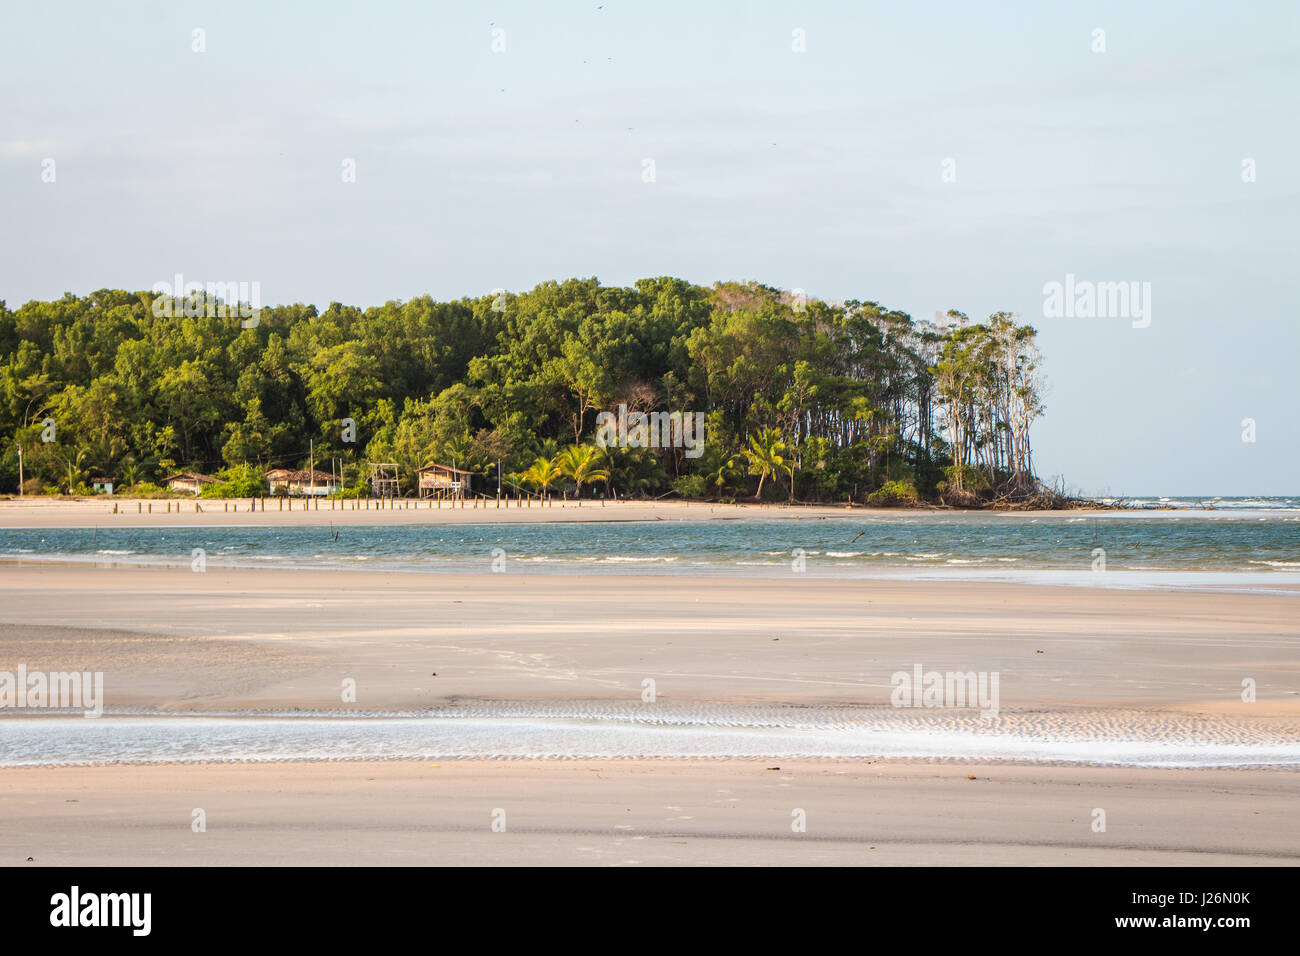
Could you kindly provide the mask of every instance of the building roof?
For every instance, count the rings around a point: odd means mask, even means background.
[[[195,481],[201,483],[216,483],[218,479],[204,474],[193,472],[179,472],[162,479],[166,483],[176,480]]]
[[[457,469],[451,466],[435,463],[431,463],[417,469],[417,473],[422,474],[426,472],[434,471],[467,476],[474,476],[474,472]]]
[[[332,482],[336,480],[334,475],[318,470],[305,470],[273,469],[264,473],[264,477],[270,480],[296,482]]]

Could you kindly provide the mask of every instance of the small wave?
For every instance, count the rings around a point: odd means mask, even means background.
[[[674,556],[654,556],[642,557],[620,556],[607,556],[601,560],[610,563],[670,563],[679,560]]]

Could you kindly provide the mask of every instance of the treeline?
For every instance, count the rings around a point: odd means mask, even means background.
[[[28,492],[85,492],[88,479],[103,476],[145,489],[173,471],[193,470],[247,483],[269,467],[306,468],[312,443],[317,468],[341,467],[353,489],[369,478],[369,462],[397,462],[405,489],[414,489],[415,468],[436,460],[479,474],[479,488],[495,492],[498,469],[507,488],[532,491],[565,486],[586,494],[774,497],[824,501],[940,500],[959,505],[1032,498],[1043,492],[1033,473],[1029,426],[1042,412],[1035,332],[1001,312],[978,324],[953,311],[940,322],[918,321],[869,301],[813,302],[755,283],[719,283],[708,289],[674,278],[640,279],[633,288],[604,287],[595,279],[545,283],[528,292],[440,302],[424,297],[372,307],[291,305],[262,308],[255,321],[207,314],[220,309],[154,309],[154,294],[108,290],[0,310],[0,434],[7,437],[0,460],[0,488],[17,489],[20,444]],[[620,407],[635,412],[704,412],[707,426],[702,450],[597,444],[596,415]]]

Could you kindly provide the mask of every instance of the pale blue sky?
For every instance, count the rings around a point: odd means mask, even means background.
[[[1009,309],[1038,326],[1050,384],[1047,415],[1033,429],[1040,471],[1092,494],[1299,494],[1297,203],[1300,3],[1003,3],[994,11],[963,3],[499,3],[122,3],[6,4],[0,25],[0,294],[10,305],[103,287],[146,288],[179,272],[191,280],[259,280],[263,303],[342,301],[363,306],[425,293],[441,298],[529,287],[544,279],[594,275],[611,284],[671,273],[699,283],[750,278],[832,299],[870,298],[921,317],[955,307],[974,317]],[[1044,319],[1042,286],[1069,273],[1086,280],[1152,282],[1152,325],[1135,330],[1127,319]],[[1241,419],[1257,420],[1257,442],[1241,442]],[[341,161],[356,159],[357,182],[341,183]],[[43,158],[56,159],[57,182],[41,183]],[[505,53],[492,53],[492,25],[505,30]],[[191,52],[193,28],[206,30],[206,53]],[[807,53],[791,52],[794,29],[806,30]],[[956,160],[956,182],[941,182],[941,161]],[[1245,157],[1257,162],[1257,182],[1241,182]],[[1092,53],[1094,27],[1105,29],[1106,53]],[[643,159],[654,159],[657,182],[641,182]]]

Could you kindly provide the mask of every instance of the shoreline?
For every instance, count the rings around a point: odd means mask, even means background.
[[[1174,593],[1235,594],[1300,598],[1300,572],[1248,570],[1112,569],[1103,574],[1052,567],[1023,567],[1015,571],[980,568],[930,567],[911,570],[901,565],[884,565],[837,571],[815,568],[800,573],[808,580],[1056,587],[1098,590],[1164,591]],[[644,575],[659,579],[697,575],[705,580],[783,580],[789,576],[789,571],[716,565],[654,567],[614,565],[597,570],[576,562],[530,569],[527,576],[540,578],[586,574],[619,578]],[[429,575],[439,576],[476,573],[465,562],[441,567],[339,567],[334,565],[227,563],[209,559],[208,566],[213,571],[256,572],[271,570],[294,574]],[[107,570],[190,570],[190,561],[179,555],[173,560],[128,561],[99,556],[76,559],[65,554],[52,557],[0,555],[0,568],[91,568]]]
[[[970,517],[1022,519],[1083,519],[1146,518],[1154,520],[1183,517],[1213,520],[1246,519],[1263,516],[1283,517],[1300,515],[1300,509],[1262,508],[1181,509],[1175,508],[1087,508],[1052,510],[1004,509],[961,509],[938,506],[910,508],[881,507],[858,504],[720,503],[673,500],[564,501],[512,503],[484,498],[476,508],[470,499],[457,507],[439,507],[431,499],[396,499],[394,507],[366,507],[363,500],[354,509],[352,500],[304,499],[266,499],[267,510],[250,511],[250,499],[16,498],[0,499],[0,529],[185,526],[298,526],[411,524],[415,525],[511,523],[853,519],[863,521],[924,517],[959,521]]]

